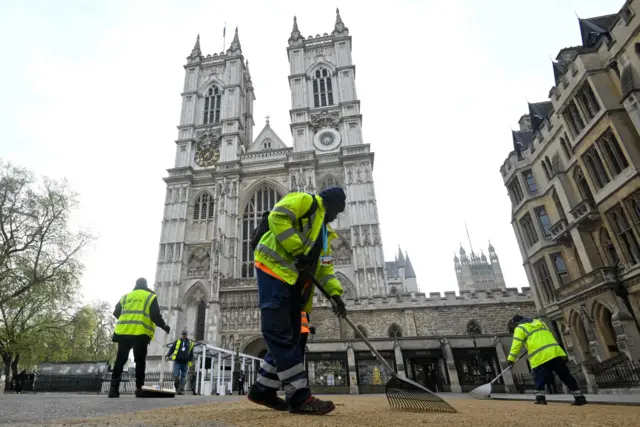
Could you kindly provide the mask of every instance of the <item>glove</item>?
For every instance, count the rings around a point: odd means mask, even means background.
[[[507,364],[508,368],[509,367],[513,366],[515,362],[512,361],[508,361]]]
[[[311,326],[309,328],[310,334],[315,335],[316,331],[315,327]]]
[[[310,271],[314,263],[313,259],[303,254],[302,254],[295,258],[295,266],[299,273],[302,273]]]
[[[162,328],[167,334],[169,334],[171,329],[169,325],[165,324]]]
[[[342,317],[346,315],[346,309],[345,305],[343,301],[339,295],[334,295],[336,296],[332,296],[332,301],[333,311],[338,317]]]

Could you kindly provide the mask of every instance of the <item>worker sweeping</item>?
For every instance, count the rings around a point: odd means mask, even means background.
[[[572,405],[582,406],[588,403],[580,390],[576,380],[570,372],[565,360],[567,356],[546,324],[538,319],[532,319],[517,315],[509,321],[509,327],[514,333],[513,340],[508,360],[508,365],[514,365],[523,344],[527,349],[530,366],[535,377],[535,388],[536,404],[547,405],[545,389],[549,378],[553,378],[554,371],[575,397]]]
[[[163,329],[168,335],[170,328],[165,322],[161,315],[156,294],[148,288],[146,279],[138,278],[133,291],[123,296],[116,305],[113,315],[118,319],[115,328],[112,340],[118,343],[117,356],[114,365],[108,398],[118,398],[122,371],[132,349],[135,363],[136,391],[136,397],[141,397],[145,378],[147,348],[155,333],[155,325]]]
[[[174,346],[170,347],[168,354],[166,355],[166,359],[174,361],[174,367],[173,371],[174,381],[174,386],[178,394],[181,395],[184,393],[184,388],[189,367],[192,366],[194,342],[188,339],[188,331],[184,329],[181,333],[181,337],[176,341]]]
[[[301,310],[310,314],[315,286],[304,279],[307,275],[315,277],[332,298],[334,311],[339,317],[347,313],[341,297],[343,289],[334,274],[330,243],[337,236],[329,225],[346,208],[346,196],[342,188],[334,187],[324,190],[318,195],[295,192],[287,195],[275,205],[272,211],[264,216],[252,236],[261,316],[261,330],[268,349],[258,373],[257,379],[248,393],[248,400],[278,410],[288,410],[293,413],[324,415],[336,409],[333,402],[317,399],[311,394],[303,361],[303,354],[300,350]],[[285,388],[286,402],[276,396],[281,386]]]

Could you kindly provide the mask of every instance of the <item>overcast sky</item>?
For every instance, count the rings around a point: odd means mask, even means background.
[[[227,21],[227,48],[237,25],[244,55],[249,61],[256,95],[254,136],[261,130],[268,113],[273,129],[291,146],[288,111],[290,104],[286,48],[294,14],[304,37],[333,31],[336,5],[353,38],[353,59],[357,69],[356,86],[363,112],[363,136],[375,153],[374,177],[386,260],[392,260],[399,247],[409,252],[423,292],[458,290],[452,260],[460,242],[468,249],[465,220],[476,252],[494,243],[509,287],[527,286],[521,257],[510,222],[510,203],[498,169],[512,148],[509,126],[517,129],[517,120],[526,110],[526,101],[544,101],[554,81],[550,59],[563,47],[581,44],[577,18],[618,12],[624,0],[421,0],[320,2],[247,0],[241,2],[204,0],[1,0],[0,5],[0,142],[0,158],[55,178],[67,177],[80,196],[81,208],[74,219],[100,238],[83,255],[86,269],[82,282],[85,300],[100,298],[113,302],[130,289],[139,275],[154,280],[164,198],[166,169],[173,167],[185,63],[199,32],[204,55],[223,50],[222,30]]]

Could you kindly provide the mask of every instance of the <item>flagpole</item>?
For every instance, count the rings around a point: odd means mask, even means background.
[[[223,46],[222,53],[224,53],[226,45],[226,20],[225,23],[223,31]]]

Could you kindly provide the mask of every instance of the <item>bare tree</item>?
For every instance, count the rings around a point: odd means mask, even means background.
[[[59,182],[45,178],[41,181],[36,180],[30,171],[0,161],[0,350],[7,375],[10,364],[16,370],[20,352],[29,346],[24,343],[32,339],[31,344],[37,343],[39,334],[49,330],[54,331],[69,320],[68,312],[76,295],[82,270],[79,253],[93,238],[88,233],[71,231],[69,225],[69,213],[77,206],[76,195],[70,190],[66,181]]]

